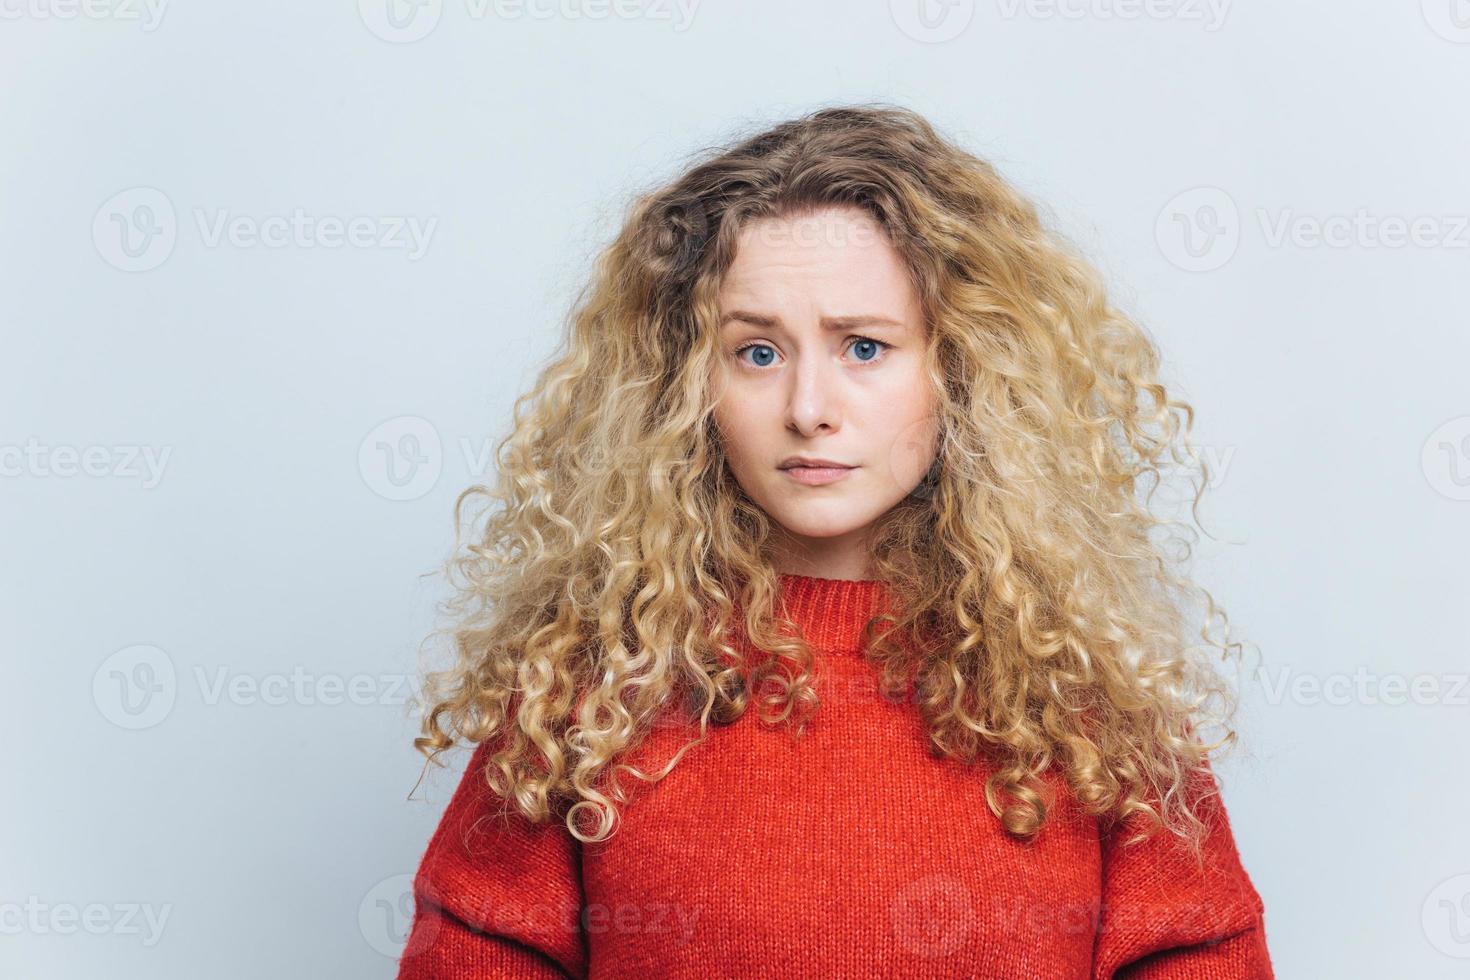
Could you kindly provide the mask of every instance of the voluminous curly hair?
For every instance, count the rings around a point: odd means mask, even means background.
[[[1192,504],[1197,506],[1210,474],[1185,446],[1194,411],[1160,384],[1158,351],[1142,329],[1108,302],[1101,277],[990,164],[959,148],[913,111],[884,104],[825,108],[706,153],[673,182],[638,197],[569,316],[560,348],[514,407],[511,431],[497,444],[493,479],[466,489],[455,502],[455,554],[443,566],[454,592],[439,610],[450,616],[456,662],[424,678],[421,750],[431,762],[458,739],[494,743],[483,776],[499,796],[538,823],[557,815],[586,843],[610,837],[627,796],[614,773],[656,782],[714,725],[735,722],[754,701],[766,723],[789,722],[796,737],[819,704],[810,649],[773,610],[780,584],[772,565],[772,524],[727,470],[713,414],[720,360],[718,291],[745,223],[833,207],[857,207],[878,222],[911,272],[928,327],[928,366],[941,420],[937,475],[879,520],[871,565],[898,602],[867,634],[886,691],[912,685],[935,755],[989,763],[986,803],[1010,834],[1034,836],[1054,802],[1042,774],[1059,772],[1086,811],[1106,821],[1168,828],[1197,847],[1204,832],[1195,777],[1217,793],[1207,753],[1236,739],[1236,732],[1206,746],[1195,735],[1205,721],[1227,722],[1236,702],[1208,653],[1227,658],[1241,645],[1212,639],[1211,625],[1229,625],[1210,595],[1174,569],[1191,552],[1187,539],[1156,534],[1186,525],[1154,514],[1149,502],[1165,471],[1200,469]],[[695,738],[653,775],[626,762],[655,726],[682,711]],[[736,624],[761,656],[744,663],[727,632]],[[1192,641],[1190,601],[1202,599],[1202,624]]]

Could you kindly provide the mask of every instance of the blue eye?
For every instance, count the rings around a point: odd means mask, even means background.
[[[763,367],[768,365],[773,357],[774,352],[772,348],[768,345],[757,343],[754,343],[739,347],[735,353],[738,359],[745,351],[755,349],[761,352],[756,355],[757,359],[756,364]]]
[[[873,349],[872,357],[864,357],[860,355],[859,359],[863,361],[869,361],[877,357],[879,353],[879,342],[868,339],[860,339],[853,345],[854,349],[865,346]]]

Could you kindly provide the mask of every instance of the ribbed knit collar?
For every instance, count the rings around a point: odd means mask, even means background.
[[[861,653],[863,628],[871,617],[887,609],[888,592],[884,582],[877,580],[842,580],[778,572],[779,596],[777,613],[785,615],[795,623],[812,649],[831,654]]]

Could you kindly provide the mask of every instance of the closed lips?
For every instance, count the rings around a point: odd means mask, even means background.
[[[777,468],[782,469],[787,469],[800,467],[807,468],[839,468],[843,469],[854,468],[850,465],[824,459],[798,457],[784,460]]]

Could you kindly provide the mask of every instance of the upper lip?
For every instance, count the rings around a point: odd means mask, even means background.
[[[789,456],[778,465],[778,469],[786,469],[798,467],[829,468],[853,468],[851,464],[846,464],[822,458],[802,456]]]

